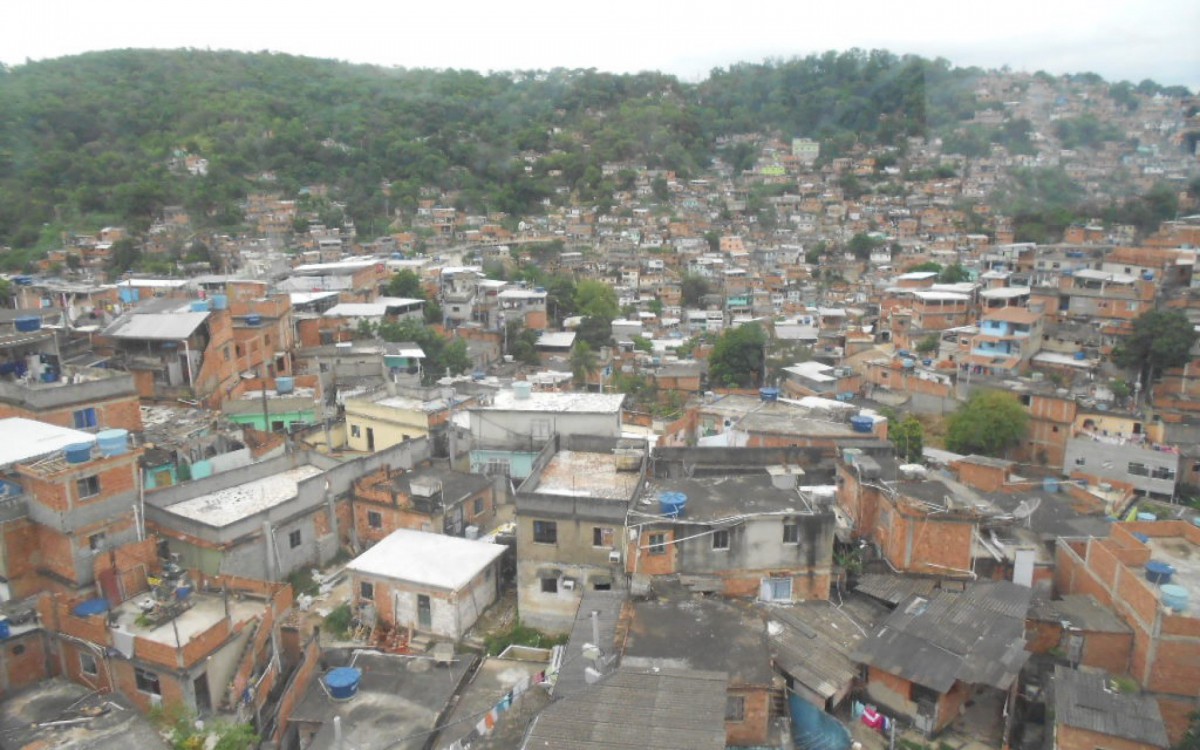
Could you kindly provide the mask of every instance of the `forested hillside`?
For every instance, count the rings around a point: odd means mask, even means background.
[[[541,201],[565,185],[573,199],[602,203],[610,198],[615,178],[601,174],[601,164],[629,160],[690,175],[710,165],[723,136],[759,131],[820,138],[825,158],[856,142],[902,143],[904,136],[948,131],[975,109],[972,84],[981,71],[891,53],[854,51],[716,70],[700,84],[686,84],[664,73],[621,75],[575,70],[499,73],[389,69],[266,53],[133,50],[97,53],[0,69],[0,245],[22,248],[50,242],[56,228],[113,223],[145,228],[163,205],[181,205],[208,227],[236,229],[241,218],[239,204],[250,191],[267,188],[291,194],[305,184],[324,183],[366,235],[385,231],[385,184],[391,208],[413,208],[423,186],[454,192],[459,207],[474,211],[538,212]],[[185,152],[208,159],[207,174],[196,176],[170,166],[172,157]],[[725,158],[735,164],[747,155],[731,151]],[[531,171],[522,155],[537,154]]]

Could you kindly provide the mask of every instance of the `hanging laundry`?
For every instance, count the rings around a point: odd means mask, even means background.
[[[862,723],[870,728],[878,730],[882,727],[884,718],[882,714],[878,713],[874,706],[868,706],[864,711],[861,718]]]

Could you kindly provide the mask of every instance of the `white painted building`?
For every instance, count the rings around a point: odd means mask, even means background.
[[[357,602],[373,604],[379,620],[393,628],[403,628],[457,641],[471,628],[482,613],[496,601],[499,585],[499,560],[507,548],[502,545],[406,529],[393,532],[346,566]]]

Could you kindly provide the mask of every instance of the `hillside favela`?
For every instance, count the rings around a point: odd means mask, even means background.
[[[0,748],[7,750],[723,750],[1193,750],[1200,746],[1200,95],[1174,82],[972,67],[898,52],[850,50],[718,67],[701,77],[561,68],[499,72],[369,66],[275,53],[127,49],[0,66]]]

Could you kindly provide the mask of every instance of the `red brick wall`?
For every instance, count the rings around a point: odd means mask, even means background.
[[[41,630],[34,630],[13,637],[0,643],[0,667],[2,667],[3,683],[0,687],[0,696],[8,695],[53,675],[47,668],[47,646],[45,633]]]
[[[765,688],[741,688],[729,687],[728,696],[741,696],[744,700],[744,717],[742,722],[726,722],[726,744],[730,746],[762,746],[767,744],[769,739],[770,725],[769,719],[771,699],[770,691]]]
[[[291,715],[298,703],[302,700],[319,668],[321,653],[318,639],[314,634],[305,645],[300,663],[280,697],[276,733],[273,739],[277,746],[281,744],[283,736],[286,732]]]
[[[1095,750],[1100,747],[1109,750],[1154,750],[1155,746],[1137,742],[1123,738],[1098,733],[1074,727],[1066,726],[1059,724],[1056,731],[1057,745],[1058,750]]]

